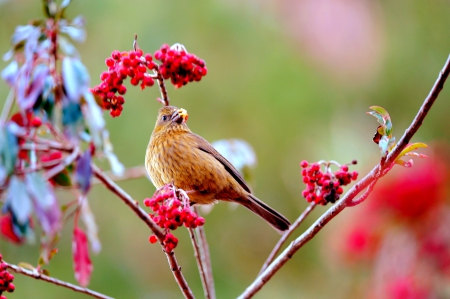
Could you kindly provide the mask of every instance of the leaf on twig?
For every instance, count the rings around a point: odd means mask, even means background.
[[[387,111],[383,108],[379,106],[371,106],[370,109],[374,110],[375,111],[367,112],[367,114],[374,116],[380,124],[382,128],[378,127],[377,131],[382,135],[386,135],[390,137],[391,137],[393,129],[393,126],[389,115]]]
[[[81,208],[81,218],[86,227],[87,235],[89,241],[91,245],[92,251],[95,253],[99,253],[101,250],[101,245],[100,241],[98,237],[98,227],[95,220],[95,217],[91,210],[87,199],[83,200],[82,199]]]
[[[54,184],[58,186],[67,187],[72,186],[72,182],[68,171],[67,168],[61,172],[52,177],[51,180]]]
[[[109,133],[110,132],[105,129],[103,132],[103,151],[110,164],[112,172],[116,175],[120,176],[124,174],[125,169],[124,165],[119,161],[117,157],[114,153],[113,150],[113,146],[109,138]]]
[[[26,186],[24,182],[16,176],[14,174],[9,181],[9,186],[8,191],[6,197],[4,208],[8,209],[16,220],[18,224],[23,225],[28,225],[30,216],[32,211],[32,201],[29,195],[26,190]]]
[[[82,121],[82,115],[80,105],[81,104],[70,101],[66,99],[63,103],[62,108],[62,123],[64,127],[64,133],[67,138],[76,143],[79,142],[79,134],[84,128]]]
[[[378,143],[378,147],[380,148],[381,155],[382,157],[386,157],[389,152],[389,148],[390,140],[388,136],[384,135],[380,140]]]
[[[91,262],[87,242],[87,238],[84,232],[80,228],[76,227],[73,232],[72,246],[75,277],[78,282],[80,286],[85,287],[89,284],[91,274],[93,270],[93,266]]]
[[[91,136],[94,143],[97,148],[101,148],[102,142],[102,134],[105,127],[105,121],[103,117],[102,109],[97,103],[91,91],[86,91],[83,96],[85,104],[82,105],[82,111]]]
[[[17,61],[13,60],[12,62],[8,64],[8,66],[3,69],[1,73],[1,76],[4,81],[11,87],[16,83],[18,77],[19,71],[19,69]]]
[[[65,57],[62,62],[62,74],[64,87],[67,95],[70,100],[74,102],[79,103],[81,96],[88,90],[90,78],[87,69],[79,59],[71,57]]]
[[[48,239],[53,239],[55,235],[60,231],[62,216],[60,208],[52,187],[45,179],[41,173],[34,172],[26,174],[25,179],[28,191],[33,200],[34,208],[36,215],[43,230],[48,237]]]
[[[418,143],[409,144],[406,146],[398,156],[397,159],[399,159],[401,158],[408,153],[409,153],[419,148],[428,148],[428,147],[425,143],[417,142]]]
[[[24,262],[19,262],[18,265],[19,267],[29,270],[33,271],[37,269],[32,265],[28,263]]]
[[[68,36],[74,41],[78,42],[79,43],[84,42],[86,38],[86,33],[84,28],[85,22],[84,18],[81,16],[77,16],[79,17],[74,18],[70,24],[61,24],[60,28],[60,32],[67,35]]]
[[[91,153],[89,149],[88,149],[79,158],[76,165],[75,178],[79,186],[79,188],[83,195],[87,194],[91,186],[92,171],[91,160]]]
[[[34,67],[27,64],[22,67],[16,84],[17,100],[18,105],[20,106],[22,110],[26,110],[32,108],[35,104],[37,99],[44,89],[44,85],[46,80],[49,75],[49,68],[46,64],[42,63]]]
[[[11,127],[9,126],[0,125],[0,187],[4,184],[6,179],[13,173],[17,158],[18,150],[18,143],[17,138],[11,131]]]

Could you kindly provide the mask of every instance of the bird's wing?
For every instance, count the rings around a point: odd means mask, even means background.
[[[249,187],[242,176],[236,168],[225,158],[207,141],[203,138],[197,134],[191,133],[191,135],[198,148],[202,151],[207,153],[211,155],[221,163],[230,174],[247,192],[252,193]]]

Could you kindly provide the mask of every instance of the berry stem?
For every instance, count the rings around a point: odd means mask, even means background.
[[[165,106],[169,106],[170,105],[167,90],[165,85],[164,80],[160,72],[159,67],[157,64],[156,67],[152,70],[155,72],[156,76],[156,80],[157,80],[161,95],[162,99],[161,97],[162,104]]]

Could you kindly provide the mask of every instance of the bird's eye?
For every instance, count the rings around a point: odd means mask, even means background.
[[[165,115],[163,116],[162,117],[162,121],[165,121],[169,118],[167,117],[169,116]]]

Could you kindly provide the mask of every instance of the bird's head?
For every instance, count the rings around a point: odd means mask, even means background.
[[[186,110],[182,108],[178,108],[173,106],[164,106],[159,110],[154,132],[156,133],[162,131],[168,130],[175,131],[189,131],[188,126],[187,128],[186,122],[188,118],[188,114]]]

